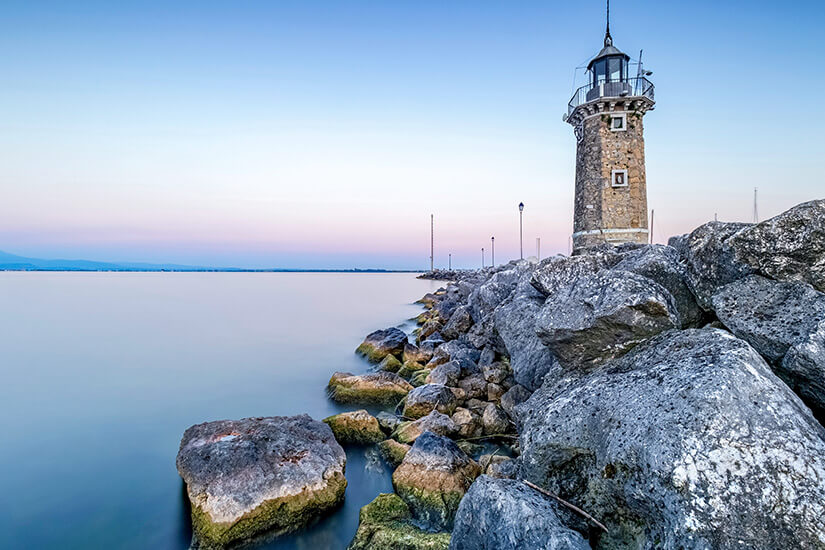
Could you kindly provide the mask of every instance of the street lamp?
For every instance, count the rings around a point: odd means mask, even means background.
[[[448,256],[448,268],[451,272],[451,252]]]
[[[523,217],[524,203],[520,202],[518,207],[520,216],[520,259],[523,259]]]
[[[485,264],[484,257],[484,249],[482,246],[481,250],[482,262],[482,269],[483,269]]]
[[[491,266],[495,267],[494,250],[494,237],[495,236],[491,237]]]

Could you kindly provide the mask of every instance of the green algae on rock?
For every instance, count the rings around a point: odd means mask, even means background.
[[[393,467],[397,467],[403,460],[407,453],[410,449],[410,445],[405,444],[392,439],[388,439],[379,443],[378,446],[380,452],[384,459]]]
[[[365,444],[376,443],[383,440],[385,437],[377,419],[366,411],[362,410],[342,413],[325,418],[323,422],[330,426],[337,441],[342,444]]]
[[[369,334],[355,352],[364,356],[370,361],[377,364],[390,354],[399,357],[403,354],[404,346],[408,341],[407,335],[401,330],[397,328],[390,328],[383,330],[379,330]]]
[[[381,493],[370,503],[361,508],[359,515],[359,526],[354,538],[348,547],[348,550],[447,550],[450,542],[450,533],[435,533],[424,531],[411,524],[413,517],[408,505],[397,495],[393,493]]]
[[[344,475],[346,456],[328,426],[305,415],[290,417],[272,417],[210,422],[193,426],[184,433],[177,459],[177,469],[186,484],[187,492],[191,504],[194,536],[201,548],[222,548],[266,532],[287,532],[300,528],[342,502],[347,483]]]
[[[408,382],[396,374],[384,371],[356,376],[347,372],[335,372],[328,383],[328,391],[331,398],[337,402],[346,403],[356,403],[394,405],[414,388]]]
[[[387,355],[381,362],[378,367],[378,370],[390,372],[397,373],[402,366],[402,363],[395,356],[391,355]]]

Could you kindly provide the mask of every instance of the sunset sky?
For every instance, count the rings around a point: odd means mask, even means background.
[[[575,143],[572,128],[561,120],[573,91],[574,71],[600,50],[604,32],[603,2],[367,1],[303,2],[4,2],[0,12],[0,244],[0,251],[29,256],[247,267],[328,268],[372,267],[416,269],[429,266],[429,214],[436,215],[436,264],[475,267],[494,234],[498,262],[518,256],[518,202],[524,201],[525,252],[534,254],[536,236],[542,239],[542,255],[567,251],[572,219]],[[615,45],[636,59],[641,48],[656,89],[657,108],[645,117],[648,200],[655,212],[654,237],[659,242],[709,220],[751,221],[753,188],[759,187],[759,214],[764,219],[803,201],[825,197],[825,44],[825,4],[818,2],[668,2],[613,0],[611,28]]]

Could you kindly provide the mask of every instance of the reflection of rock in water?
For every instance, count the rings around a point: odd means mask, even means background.
[[[365,463],[364,470],[368,473],[381,475],[386,473],[386,469],[385,464],[381,456],[380,452],[376,446],[371,446],[365,450],[364,453]]]

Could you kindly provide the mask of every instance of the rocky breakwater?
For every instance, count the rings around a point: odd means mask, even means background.
[[[327,425],[313,420],[307,415],[290,417],[251,418],[233,421],[216,421],[192,426],[184,433],[177,458],[177,469],[184,481],[191,505],[195,545],[204,548],[221,548],[249,539],[261,533],[290,531],[305,525],[339,504],[343,499],[347,482],[344,476],[346,456]]]

